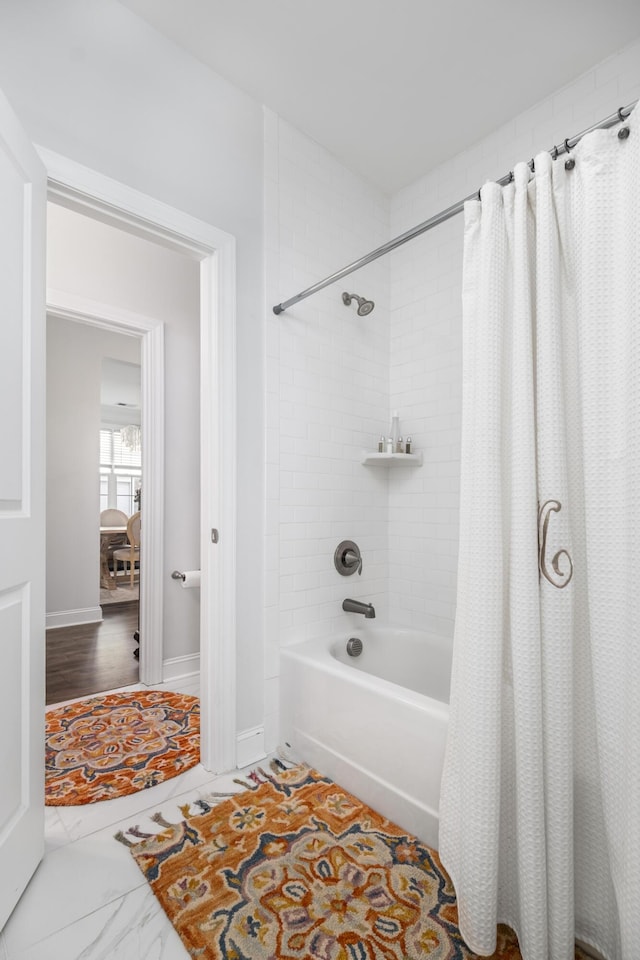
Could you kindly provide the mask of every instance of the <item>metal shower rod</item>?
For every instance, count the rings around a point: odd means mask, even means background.
[[[289,307],[312,295],[353,272],[435,227],[463,211],[465,202],[479,198],[479,190],[358,259],[350,264],[285,301],[273,307],[273,312],[277,315],[283,312]],[[563,143],[553,147],[548,151],[554,158],[568,152],[586,135],[597,129],[605,129],[623,121],[628,117],[638,101],[637,99],[627,106],[619,108],[616,112],[571,138],[565,139]],[[505,186],[513,178],[514,173],[510,172],[495,182]],[[529,162],[533,169],[533,161]]]

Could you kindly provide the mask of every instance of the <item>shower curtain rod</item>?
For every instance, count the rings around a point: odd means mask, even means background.
[[[372,251],[321,281],[307,288],[295,296],[273,307],[273,311],[277,316],[294,304],[306,298],[411,240],[463,211],[464,205],[468,200],[478,199],[481,192],[477,191]],[[584,136],[598,129],[606,129],[628,118],[638,99],[627,106],[619,108],[616,112],[571,138],[565,139],[563,143],[548,150],[555,158],[570,151]],[[505,185],[511,181],[514,173],[510,172],[496,181],[500,185]],[[533,159],[529,163],[533,170]]]

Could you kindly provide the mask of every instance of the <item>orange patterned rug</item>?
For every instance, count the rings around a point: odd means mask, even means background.
[[[45,799],[46,805],[79,805],[115,798],[142,790],[176,776],[198,763],[200,754],[200,713],[198,697],[152,690],[96,696],[46,712],[46,754]]]
[[[271,773],[252,774],[251,790],[232,796],[216,795],[197,801],[198,815],[192,814],[190,805],[181,808],[185,821],[171,825],[158,813],[152,819],[163,829],[156,835],[142,832],[137,826],[116,838],[131,847],[131,852],[183,942],[189,956],[205,960],[404,960],[427,957],[431,960],[466,960],[473,957],[459,934],[454,890],[435,852],[305,765],[287,769],[275,760]],[[496,960],[521,960],[515,935],[506,927],[499,927]]]

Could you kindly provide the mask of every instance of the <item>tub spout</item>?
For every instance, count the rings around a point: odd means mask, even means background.
[[[376,618],[375,610],[372,604],[365,603],[351,599],[345,599],[342,604],[342,609],[347,612],[353,612],[363,614],[366,619]]]

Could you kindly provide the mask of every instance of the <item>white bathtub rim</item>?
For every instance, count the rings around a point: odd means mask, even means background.
[[[286,640],[281,645],[282,651],[302,644],[329,643],[342,639],[346,642],[349,637],[360,635],[365,639],[370,635],[376,634],[383,635],[391,634],[400,638],[407,637],[412,638],[419,637],[432,642],[439,646],[452,647],[453,640],[440,633],[430,630],[422,630],[414,627],[400,626],[381,620],[369,620],[359,617],[359,623],[348,623],[336,633],[335,629],[331,634],[326,633]]]
[[[317,669],[345,680],[357,686],[370,690],[375,689],[398,701],[414,706],[430,716],[435,715],[446,721],[449,716],[449,704],[405,687],[392,681],[355,669],[333,657],[330,648],[341,636],[309,639],[303,639],[290,644],[281,649],[281,657],[287,657],[300,662],[313,665]]]

